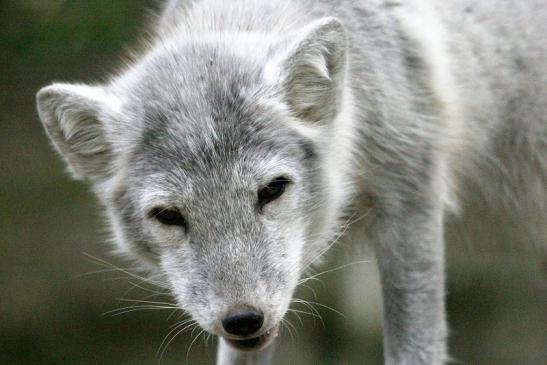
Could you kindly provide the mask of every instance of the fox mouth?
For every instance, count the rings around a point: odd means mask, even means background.
[[[278,336],[278,326],[275,326],[261,335],[256,337],[244,339],[231,339],[225,338],[226,341],[233,347],[238,350],[248,352],[252,351],[256,351],[264,348],[272,342],[274,338]]]

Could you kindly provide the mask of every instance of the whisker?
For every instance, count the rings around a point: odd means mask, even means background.
[[[163,289],[167,291],[166,292],[162,292],[143,286],[144,282],[142,280],[138,283],[136,283],[130,280],[127,281],[129,282],[131,286],[122,294],[122,298],[123,297],[127,295],[134,290],[138,288],[138,289],[151,293],[151,295],[161,296],[162,295],[168,295],[167,290],[168,289]],[[120,277],[115,279],[119,280],[124,279],[129,279],[126,277]],[[147,284],[150,285],[152,284]]]
[[[124,269],[117,266],[102,259],[93,256],[87,253],[83,254],[88,258],[90,262],[110,269],[116,269],[132,278],[141,280],[144,282],[152,284],[165,289],[170,289],[169,287],[162,283],[157,282],[149,278],[146,278],[132,272],[127,269]]]
[[[209,348],[209,345],[212,345],[208,342],[212,339],[213,335],[211,333],[207,333],[207,334],[204,341],[206,349],[207,348]]]
[[[300,313],[300,311],[292,310],[293,309],[288,309],[288,312],[295,315],[299,322],[302,327],[304,327],[304,324],[301,317],[299,313]]]
[[[293,309],[292,308],[288,310],[296,314],[304,314],[309,315],[315,318],[319,318],[320,316],[314,313],[301,310]],[[300,319],[300,316],[297,317]]]
[[[168,327],[168,330],[173,328],[179,326],[192,322],[193,320],[192,318],[188,318],[188,319],[183,320],[176,323]]]
[[[192,348],[192,347],[197,340],[201,335],[205,333],[205,330],[201,329],[201,330],[198,334],[192,341],[187,351],[186,356],[186,362],[188,363],[189,354]]]
[[[146,307],[142,306],[144,307],[134,307],[122,309],[117,309],[105,312],[104,315],[112,314],[110,316],[114,317],[132,312],[142,311],[151,310],[172,309],[172,307],[156,307],[158,306],[150,307]]]
[[[315,299],[317,299],[317,294],[316,290],[307,284],[305,283],[307,282],[303,282],[303,283],[297,285],[302,286],[306,288],[312,292]]]
[[[317,274],[311,276],[300,280],[298,283],[298,285],[305,283],[310,280],[314,280],[318,277],[323,275],[329,273],[341,270],[345,268],[359,264],[365,263],[369,263],[372,261],[368,260],[362,260],[353,262],[350,263],[344,264],[335,268],[326,270]]]
[[[151,304],[166,305],[170,305],[177,308],[175,304],[170,302],[155,301],[141,300],[135,299],[117,298],[116,300],[123,302],[142,303]]]
[[[323,249],[312,259],[308,263],[304,265],[304,270],[311,265],[317,260],[335,244],[339,241],[340,238],[344,235],[351,225],[364,218],[369,214],[370,210],[369,210],[357,218],[352,221],[352,220],[356,213],[353,213],[346,221],[342,226],[341,230],[336,236],[330,244]]]
[[[313,318],[318,318],[320,321],[324,329],[326,326],[323,319],[318,310],[305,300],[295,298],[295,299],[292,300],[292,303],[295,303],[304,305],[314,313],[317,316]]]
[[[312,305],[312,306],[315,305],[322,307],[331,311],[345,318],[347,317],[344,314],[337,310],[331,307],[321,303],[317,302],[309,301],[305,301],[308,303]]]
[[[183,327],[182,329],[178,330],[178,328],[173,329],[165,338],[161,345],[160,344],[160,349],[157,350],[160,351],[163,345],[163,349],[159,357],[158,364],[160,364],[163,357],[168,347],[173,340],[181,333],[187,329],[197,326],[198,326],[197,322],[193,322],[195,323],[191,323],[188,325]],[[165,342],[171,333],[175,333],[171,337],[167,343],[165,343]]]
[[[287,330],[291,338],[291,343],[294,343],[294,336],[291,327],[289,327],[289,323],[287,319],[284,318],[280,321]]]
[[[177,308],[174,309],[169,315],[166,319],[166,321],[169,321],[179,310],[178,306]]]

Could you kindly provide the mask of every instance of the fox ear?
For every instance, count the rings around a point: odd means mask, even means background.
[[[273,62],[267,66],[265,74],[267,78],[274,78],[276,83],[281,81],[286,100],[293,111],[299,118],[311,121],[327,120],[334,117],[339,106],[345,71],[347,42],[345,28],[338,19],[330,17],[317,20],[305,27],[298,35],[287,40],[288,47],[279,55],[275,57]]]
[[[48,135],[56,148],[66,161],[75,178],[94,181],[108,176],[112,159],[112,149],[106,137],[105,128],[106,123],[113,120],[117,105],[116,98],[110,97],[102,87],[94,86],[63,84],[54,84],[40,90],[37,95],[37,105],[38,113]]]

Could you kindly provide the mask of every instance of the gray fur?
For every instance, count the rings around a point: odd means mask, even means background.
[[[386,364],[442,364],[447,361],[444,298],[444,230],[450,227],[449,241],[466,240],[459,232],[472,232],[479,241],[531,243],[534,249],[542,250],[547,239],[547,8],[540,0],[512,1],[403,1],[383,0],[302,2],[283,0],[198,0],[185,2],[170,1],[159,20],[148,51],[107,85],[92,87],[55,84],[38,92],[38,111],[50,138],[76,175],[90,181],[99,199],[105,204],[120,249],[165,275],[179,303],[206,331],[226,337],[219,322],[232,305],[246,303],[261,308],[266,314],[265,329],[277,325],[288,308],[293,291],[306,268],[317,261],[343,227],[347,217],[360,217],[352,236],[360,243],[370,242],[376,250],[383,288]],[[257,208],[256,190],[280,175],[293,181],[284,195],[262,209]],[[219,364],[268,364],[272,350],[245,356],[221,341]],[[188,222],[188,229],[162,226],[148,216],[151,208],[178,207]],[[493,235],[500,227],[485,227],[474,206],[479,202],[490,209],[480,209],[492,222],[513,227],[507,234]]]

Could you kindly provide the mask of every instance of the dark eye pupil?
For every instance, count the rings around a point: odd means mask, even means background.
[[[161,223],[166,225],[170,225],[186,227],[186,222],[178,210],[161,208],[155,208],[151,211],[150,215],[156,219]]]
[[[259,190],[258,195],[259,205],[263,206],[276,199],[280,197],[284,192],[286,187],[289,182],[289,180],[283,177],[281,177],[274,180],[267,185],[263,188]]]

